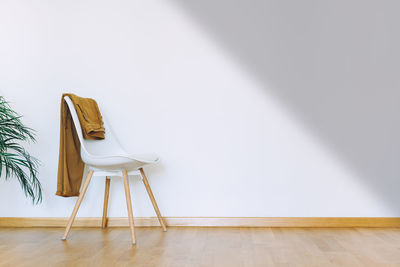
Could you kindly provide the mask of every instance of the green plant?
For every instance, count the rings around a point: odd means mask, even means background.
[[[29,196],[35,204],[42,202],[42,191],[40,182],[37,176],[39,163],[37,159],[31,156],[23,147],[19,142],[28,141],[36,142],[34,132],[31,128],[24,126],[20,120],[21,116],[11,109],[7,101],[0,95],[0,175],[4,174],[5,179],[7,180],[11,177],[16,177],[18,180],[26,196]]]

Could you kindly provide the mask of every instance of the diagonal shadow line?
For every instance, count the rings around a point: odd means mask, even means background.
[[[355,171],[363,182],[385,201],[388,206],[400,217],[400,195],[398,191],[400,184],[400,118],[400,77],[398,73],[400,63],[400,33],[397,26],[400,22],[400,18],[396,12],[400,7],[400,1],[367,1],[355,0],[326,1],[268,0],[262,1],[234,0],[174,0],[228,50],[265,85],[265,90],[272,90],[304,124],[312,130],[349,166]]]

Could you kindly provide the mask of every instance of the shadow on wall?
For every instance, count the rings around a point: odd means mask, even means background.
[[[343,161],[346,165],[356,171],[362,181],[387,202],[391,209],[400,212],[400,72],[400,18],[398,14],[400,2],[383,0],[367,1],[342,0],[336,1],[261,0],[257,1],[241,0],[237,1],[227,0],[174,0],[225,48],[226,48],[268,88],[274,92],[303,123],[320,137]]]

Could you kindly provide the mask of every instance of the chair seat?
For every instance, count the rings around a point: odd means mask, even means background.
[[[89,155],[81,155],[85,158],[82,158],[84,162],[95,170],[120,171],[124,169],[131,171],[137,170],[142,167],[146,165],[155,163],[159,161],[159,157],[155,154],[118,154],[114,155],[97,156]]]

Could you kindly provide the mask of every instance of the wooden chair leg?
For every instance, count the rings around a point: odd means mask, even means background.
[[[79,208],[87,189],[93,175],[93,170],[90,170],[88,174],[82,189],[80,193],[74,208],[72,213],[70,217],[64,234],[62,238],[62,240],[66,240],[67,237],[69,233],[71,227],[73,223]]]
[[[131,234],[132,242],[133,245],[137,244],[136,243],[135,231],[134,226],[133,213],[132,208],[130,191],[129,186],[128,175],[126,170],[123,170],[123,175],[125,192],[127,205],[129,222]]]
[[[105,187],[104,200],[103,212],[102,223],[102,227],[103,229],[107,227],[107,214],[108,204],[109,196],[110,182],[110,178],[108,177],[106,177]]]
[[[145,187],[150,198],[153,206],[163,230],[165,232],[167,231],[166,226],[162,217],[155,199],[149,184],[146,176],[143,169],[141,168],[140,167],[140,172],[143,179],[143,184],[144,182]]]

